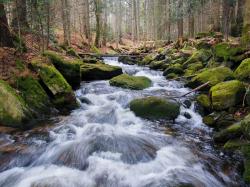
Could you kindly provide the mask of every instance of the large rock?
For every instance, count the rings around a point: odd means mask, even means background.
[[[210,110],[211,104],[211,102],[209,96],[204,94],[200,94],[202,95],[197,96],[197,98],[196,98],[198,103],[203,107],[208,110]]]
[[[120,75],[111,79],[110,81],[110,85],[113,86],[125,88],[129,89],[138,90],[142,90],[151,86],[152,83],[150,79],[146,77],[141,76],[135,77],[137,76],[131,76],[127,74],[123,74],[121,75]]]
[[[177,63],[177,64],[172,65],[165,70],[163,74],[165,76],[166,76],[172,73],[176,74],[180,74],[179,75],[184,73],[182,66],[182,65]]]
[[[17,95],[16,91],[5,82],[1,80],[0,81],[0,125],[2,125],[12,127],[22,127],[23,122],[30,117],[27,114],[28,110],[24,100],[18,95]]]
[[[178,116],[180,111],[180,107],[179,104],[172,102],[162,98],[152,97],[148,97],[146,98],[136,99],[131,102],[130,105],[130,109],[138,116],[143,118],[152,119],[163,119],[174,120]]]
[[[47,94],[42,87],[38,81],[39,80],[37,80],[30,76],[26,77],[21,77],[17,78],[16,82],[17,88],[20,92],[20,94],[27,104],[29,108],[33,113],[38,115],[40,118],[41,114],[48,113],[51,111],[49,109],[51,105],[50,100],[50,99]]]
[[[93,64],[83,63],[81,66],[81,70],[82,80],[86,81],[95,80],[107,80],[119,75],[122,74],[122,70],[120,67],[108,65],[107,64],[99,63]]]
[[[214,86],[210,89],[210,93],[212,102],[212,105],[213,109],[218,110],[223,110],[234,106],[242,102],[245,92],[245,87],[243,83],[237,80],[233,80],[231,81],[223,82],[218,84]]]
[[[224,61],[233,60],[235,56],[240,55],[243,53],[244,53],[244,49],[240,47],[235,45],[231,45],[230,43],[220,43],[214,46],[215,58],[216,56],[218,60]]]
[[[199,86],[208,82],[209,80],[209,84],[208,86],[203,88],[203,90],[207,90],[211,87],[219,83],[227,80],[231,80],[234,79],[233,73],[229,68],[225,67],[218,67],[216,68],[208,69],[203,71],[193,78],[192,78],[190,82],[188,82],[187,86],[192,87],[190,88],[195,88]]]
[[[160,61],[152,61],[149,66],[151,70],[152,69],[157,70],[162,70],[166,69],[166,68],[168,65],[166,60],[162,60]]]
[[[38,58],[32,60],[32,65],[34,69],[38,72],[41,79],[43,85],[48,94],[50,95],[53,101],[53,102],[57,109],[63,112],[67,112],[78,107],[78,104],[75,96],[73,91],[71,87],[68,83],[64,78],[63,76],[53,65],[47,64],[43,61],[47,61],[44,59]]]
[[[198,50],[195,52],[193,54],[183,65],[184,67],[188,67],[188,65],[196,62],[202,62],[204,63],[208,61],[212,56],[212,52],[210,50],[206,50],[203,49],[199,50]]]
[[[242,131],[245,137],[249,140],[250,140],[250,114],[249,114],[241,121],[241,125]]]
[[[250,79],[250,58],[246,59],[245,59],[235,71],[234,73],[236,78],[243,81],[248,81],[249,83]]]
[[[64,77],[67,81],[73,88],[78,88],[76,87],[80,86],[81,78],[80,66],[81,62],[78,60],[68,60],[64,58],[59,54],[55,52],[51,51],[45,51],[44,54],[46,56],[50,59],[53,64],[59,71]]]
[[[214,141],[220,143],[224,143],[231,139],[234,139],[240,137],[242,135],[242,131],[240,123],[235,123],[237,124],[234,124],[230,126],[225,129],[221,130],[220,132],[216,133],[214,137]]]

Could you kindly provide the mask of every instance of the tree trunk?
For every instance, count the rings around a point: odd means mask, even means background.
[[[26,0],[15,0],[14,2],[14,6],[12,16],[13,14],[12,24],[11,24],[15,31],[16,32],[18,32],[20,30],[22,33],[27,31],[29,28],[29,27],[27,19],[27,13]]]
[[[70,26],[69,7],[68,0],[61,0],[62,6],[62,17],[63,23],[64,39],[64,43],[65,45],[69,45],[70,46],[71,39]]]
[[[95,9],[96,25],[96,32],[95,45],[96,47],[100,47],[100,43],[101,31],[101,0],[94,0]]]
[[[241,32],[243,28],[243,16],[244,16],[243,14],[244,10],[245,0],[238,0],[237,3],[237,12],[236,16],[235,29],[235,36],[240,36],[241,34]]]
[[[223,28],[222,26],[223,30],[223,33],[226,40],[228,40],[229,33],[229,29],[230,13],[230,6],[229,2],[225,0],[224,2],[223,0],[223,26],[222,24]]]
[[[245,4],[244,17],[244,22],[242,36],[242,43],[247,46],[250,47],[250,0],[246,0]]]
[[[178,28],[178,39],[184,38],[183,37],[183,15],[182,8],[183,4],[182,0],[179,0],[178,5],[179,10],[180,12],[178,18],[177,24]]]
[[[89,0],[83,0],[83,9],[84,7],[83,13],[83,17],[84,23],[83,28],[84,26],[84,32],[85,36],[88,41],[88,44],[92,43],[91,42],[90,26],[90,22],[89,11]]]
[[[189,24],[188,29],[189,33],[189,37],[193,38],[194,36],[194,17],[193,13],[190,13],[188,19],[189,17],[189,22],[188,26]]]
[[[12,37],[10,32],[8,23],[4,7],[4,4],[2,3],[0,3],[0,47],[11,47],[15,46],[13,44]]]

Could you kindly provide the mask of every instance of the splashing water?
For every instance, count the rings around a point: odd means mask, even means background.
[[[136,117],[129,109],[128,105],[131,100],[145,96],[159,96],[163,97],[174,96],[179,96],[189,91],[181,82],[173,81],[168,81],[163,77],[161,72],[150,70],[146,67],[126,65],[118,63],[117,58],[106,58],[105,63],[122,67],[124,72],[132,75],[149,77],[153,83],[152,87],[141,91],[135,91],[113,87],[109,85],[108,81],[98,81],[87,83],[83,83],[80,89],[76,91],[76,95],[81,103],[81,107],[59,121],[54,127],[49,129],[47,140],[42,136],[31,138],[27,137],[25,140],[28,146],[24,156],[17,155],[12,157],[7,165],[1,166],[0,181],[0,187],[90,187],[94,186],[107,187],[152,187],[178,186],[185,185],[214,187],[225,186],[235,186],[238,182],[236,172],[227,174],[221,169],[224,162],[211,144],[211,130],[202,123],[202,118],[195,110],[195,102],[189,107],[181,106],[181,112],[175,123],[166,121],[149,121]],[[188,98],[183,98],[178,102],[182,102]],[[187,112],[190,118],[184,117]]]

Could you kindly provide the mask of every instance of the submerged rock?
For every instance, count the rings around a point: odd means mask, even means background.
[[[203,90],[207,90],[211,87],[219,83],[227,80],[231,80],[234,79],[233,73],[229,68],[225,67],[219,67],[215,68],[209,69],[203,71],[189,81],[187,85],[188,86],[192,88],[195,88],[199,86],[208,82],[209,80],[209,84],[207,87],[203,88]]]
[[[235,71],[234,74],[236,78],[243,81],[248,81],[249,83],[250,79],[250,58],[246,59],[245,59]]]
[[[36,59],[32,60],[32,65],[37,72],[38,72],[44,87],[48,94],[49,95],[51,96],[53,103],[56,107],[60,111],[64,112],[77,108],[78,106],[77,100],[71,87],[58,70],[52,65],[47,64],[41,59]]]
[[[44,54],[46,56],[50,59],[53,64],[57,69],[64,77],[70,85],[74,88],[80,86],[81,79],[80,64],[81,64],[80,60],[68,60],[64,59],[61,55],[55,52],[51,51],[45,51]]]
[[[15,90],[11,87],[4,81],[0,80],[0,124],[5,126],[14,127],[22,127],[23,122],[27,119],[29,119],[29,116],[27,115],[28,110],[24,100],[18,95],[17,94]]]
[[[237,80],[233,80],[231,81],[223,82],[218,84],[214,86],[210,89],[210,93],[212,102],[212,105],[213,109],[218,110],[223,110],[234,106],[238,104],[243,101],[243,97],[245,93],[245,87],[243,83]]]
[[[120,75],[111,79],[110,81],[110,85],[113,86],[125,88],[129,89],[138,90],[142,90],[151,86],[152,83],[150,79],[146,77],[142,76],[131,76],[127,74],[123,74],[121,75]]]
[[[178,116],[180,112],[180,108],[179,104],[167,100],[162,98],[154,97],[148,97],[146,98],[136,99],[131,102],[130,104],[130,108],[135,114],[136,115],[143,118],[152,119],[163,119],[174,120]]]
[[[122,70],[120,67],[108,65],[101,63],[91,64],[83,63],[81,66],[81,70],[82,80],[86,81],[93,80],[105,80],[110,79],[121,74],[122,74]]]

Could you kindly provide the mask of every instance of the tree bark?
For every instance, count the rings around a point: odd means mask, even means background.
[[[2,3],[0,3],[0,47],[11,47],[15,46],[13,44],[12,37],[10,32],[8,23],[5,10],[4,8],[4,4]]]
[[[23,32],[27,32],[28,28],[29,30],[29,25],[27,19],[27,9],[26,0],[15,0],[14,3],[13,14],[12,12],[13,17],[12,22],[11,24],[14,29],[15,32],[18,32],[20,30],[23,34]]]
[[[62,17],[63,23],[64,39],[64,43],[65,45],[69,45],[70,47],[71,38],[70,23],[69,11],[70,7],[69,8],[68,0],[61,0],[62,6]]]
[[[250,0],[246,0],[245,4],[244,17],[244,22],[242,36],[242,43],[248,47],[250,47]]]
[[[83,17],[84,23],[83,28],[84,26],[84,32],[85,36],[88,41],[88,44],[92,43],[91,42],[90,26],[90,22],[89,11],[89,0],[83,0],[83,9],[84,7],[83,13]]]
[[[95,9],[96,25],[96,32],[95,45],[96,47],[100,47],[100,43],[101,31],[101,0],[94,0]]]

